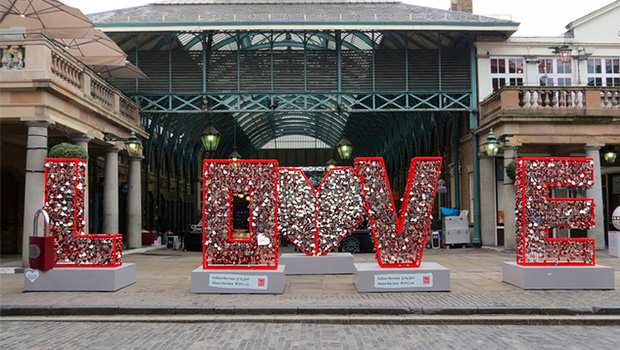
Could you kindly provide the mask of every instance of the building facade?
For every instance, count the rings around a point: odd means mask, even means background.
[[[608,151],[620,152],[620,30],[617,20],[620,16],[620,0],[567,24],[567,33],[559,37],[512,37],[505,41],[481,40],[477,42],[478,77],[481,100],[480,109],[480,126],[476,131],[481,146],[491,131],[504,142],[497,158],[482,157],[480,161],[481,170],[481,202],[484,215],[481,223],[483,244],[504,246],[509,249],[514,249],[514,186],[504,170],[517,156],[567,156],[590,157],[595,160],[595,187],[583,193],[555,190],[552,195],[558,197],[586,197],[596,199],[596,227],[587,231],[563,229],[551,232],[556,237],[583,237],[596,238],[596,249],[605,249],[606,233],[610,228],[611,213],[620,203],[620,161],[609,162],[601,156]]]

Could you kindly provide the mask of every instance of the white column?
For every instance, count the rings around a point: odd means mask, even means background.
[[[494,190],[496,181],[495,180],[495,158],[489,157],[484,153],[479,153],[480,175],[480,188],[481,234],[482,245],[489,246],[496,245],[496,231],[495,218],[496,214],[495,201],[495,194]]]
[[[592,238],[595,239],[595,250],[601,250],[605,249],[604,228],[603,197],[601,178],[601,168],[599,151],[605,145],[601,143],[585,144],[586,157],[594,159],[594,184],[591,189],[586,190],[586,198],[594,198],[594,203],[595,227],[589,229],[587,234],[588,238]]]
[[[119,207],[118,184],[118,155],[120,148],[112,146],[106,149],[107,152],[105,156],[106,160],[105,164],[104,183],[104,215],[103,228],[104,234],[119,234]]]
[[[515,191],[514,180],[510,179],[504,171],[504,184],[503,188],[504,194],[504,246],[505,250],[516,250],[516,239],[515,202],[516,204],[515,195]],[[504,170],[514,160],[518,157],[518,145],[503,147],[504,157]]]
[[[85,193],[84,204],[84,217],[85,221],[84,232],[85,234],[89,234],[89,209],[90,205],[89,198],[89,182],[88,167],[87,167],[85,179],[85,184],[87,185]],[[71,137],[71,141],[78,146],[84,149],[88,153],[88,144],[93,138],[93,136],[86,134],[78,134]],[[87,160],[88,165],[89,160]]]
[[[127,205],[127,230],[126,235],[128,248],[138,248],[142,246],[141,237],[142,223],[141,219],[142,211],[141,184],[140,180],[141,170],[141,164],[142,156],[138,157],[129,157],[129,187]]]
[[[22,266],[27,267],[29,264],[29,239],[33,232],[33,225],[34,215],[37,210],[42,208],[44,204],[45,162],[48,151],[48,128],[51,123],[44,121],[32,121],[26,123],[28,130],[26,164],[25,186],[22,246]]]

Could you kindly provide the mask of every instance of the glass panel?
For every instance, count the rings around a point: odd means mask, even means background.
[[[552,78],[540,78],[540,85],[543,86],[554,86],[554,79]]]
[[[588,73],[602,73],[601,60],[602,59],[588,59]]]
[[[553,60],[549,59],[543,59],[539,61],[539,65],[538,66],[539,73],[545,74],[548,73],[553,73]]]
[[[515,86],[522,86],[523,84],[523,79],[521,78],[510,78],[510,84],[508,85]]]
[[[588,78],[588,86],[602,86],[602,78],[595,78],[592,77]]]
[[[496,73],[494,74],[501,73],[505,73],[505,59],[501,58],[503,59],[491,59],[491,73]]]
[[[498,73],[498,59],[491,59],[491,73]]]
[[[571,78],[558,78],[558,86],[571,86]]]
[[[492,79],[493,91],[496,91],[505,85],[505,79],[503,78],[494,78]]]
[[[558,59],[556,60],[557,68],[557,72],[560,73],[572,73],[571,62],[572,61],[564,62],[560,59]]]

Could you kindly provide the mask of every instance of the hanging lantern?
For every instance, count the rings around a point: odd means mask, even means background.
[[[202,143],[205,150],[210,153],[215,151],[220,143],[221,135],[218,130],[214,128],[212,124],[209,125],[205,130],[201,136]]]

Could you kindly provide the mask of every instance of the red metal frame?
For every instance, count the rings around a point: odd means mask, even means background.
[[[79,163],[86,163],[86,160],[71,158],[47,158],[44,163],[53,162],[71,162],[75,163],[75,176],[74,189],[75,195],[73,199],[74,203],[73,234],[77,239],[91,239],[96,242],[105,239],[112,239],[112,251],[111,264],[65,263],[59,263],[57,254],[54,261],[54,268],[71,267],[80,267],[89,268],[93,267],[102,268],[117,267],[122,265],[122,234],[114,234],[98,235],[90,234],[78,235],[77,227],[79,222],[84,222],[83,218],[78,217],[80,211],[83,217],[83,207],[79,210],[79,206],[78,197],[82,197],[82,204],[86,187],[84,183],[82,190],[78,190],[79,178]],[[45,167],[45,207],[49,203],[48,192],[48,181],[49,167]],[[56,242],[56,236],[52,229],[50,233],[54,238]],[[116,254],[120,254],[118,260]],[[116,248],[121,247],[119,252]]]
[[[273,237],[268,237],[274,243],[273,255],[266,256],[267,260],[271,260],[274,264],[268,265],[228,264],[230,265],[222,264],[210,265],[207,257],[209,252],[206,245],[206,237],[205,233],[208,229],[207,224],[206,212],[207,208],[206,198],[207,192],[207,185],[203,186],[203,201],[202,205],[203,209],[203,269],[227,269],[234,270],[243,269],[266,270],[274,270],[278,268],[277,211],[277,174],[278,164],[276,160],[219,160],[205,159],[203,162],[203,184],[207,184],[207,168],[209,164],[220,164],[224,165],[231,164],[274,164],[274,177],[273,192],[274,204],[272,210],[274,210],[274,218]],[[228,213],[228,243],[232,242],[237,243],[244,243],[258,246],[257,241],[258,234],[252,235],[250,241],[230,240],[230,232],[231,228],[230,223],[231,214],[230,209],[230,194],[235,190],[228,189],[229,208]],[[250,187],[250,191],[254,193],[255,189]],[[227,249],[230,247],[225,247],[222,249]],[[252,222],[249,223],[251,228]]]
[[[521,203],[526,203],[526,183],[525,178],[527,171],[525,165],[525,161],[529,161],[548,162],[552,161],[571,162],[592,162],[593,158],[577,158],[561,157],[557,158],[551,157],[547,158],[543,157],[523,157],[517,159],[517,176],[521,176],[520,181]],[[582,262],[550,262],[546,263],[532,262],[527,261],[527,242],[526,228],[527,220],[525,216],[525,211],[521,210],[522,218],[521,236],[522,244],[521,251],[523,261],[519,261],[519,255],[517,255],[517,264],[521,265],[536,266],[553,266],[557,265],[572,266],[595,265],[596,252],[592,248],[592,262],[591,264],[586,261]],[[549,187],[556,187],[581,188],[585,186],[572,186],[566,181],[564,182],[545,182],[545,202],[559,201],[578,202],[591,202],[592,213],[591,214],[592,222],[594,222],[594,199],[570,198],[550,198],[548,195],[549,191]],[[543,222],[538,225],[548,225],[545,229],[546,233],[545,242],[556,243],[569,242],[574,243],[576,242],[583,247],[589,242],[594,247],[595,240],[588,238],[549,238],[549,228],[548,223]],[[583,181],[590,179],[594,181],[593,169],[590,169],[590,172],[585,174],[588,178]],[[562,223],[560,226],[574,226],[569,223]]]
[[[436,169],[440,170],[442,161],[442,157],[416,157],[412,159],[410,167],[405,195],[402,207],[399,215],[397,215],[393,200],[391,187],[387,175],[383,158],[377,157],[367,157],[365,158],[356,158],[355,162],[357,170],[363,185],[366,206],[369,213],[371,213],[370,208],[369,197],[366,190],[366,186],[364,176],[360,170],[359,162],[368,161],[380,162],[383,170],[383,180],[388,190],[393,213],[396,220],[396,234],[402,237],[402,230],[410,198],[409,194],[414,183],[414,179],[418,162],[425,161],[440,162]],[[430,224],[439,175],[433,184],[432,198],[426,218],[427,221],[423,232],[416,234],[422,236],[422,243],[412,248],[416,251],[415,255],[420,257],[411,263],[385,263],[377,242],[380,235],[392,233],[376,232],[374,220],[370,214],[369,217],[373,236],[375,239],[375,248],[378,263],[382,268],[419,267],[421,263],[426,239],[426,233]]]

